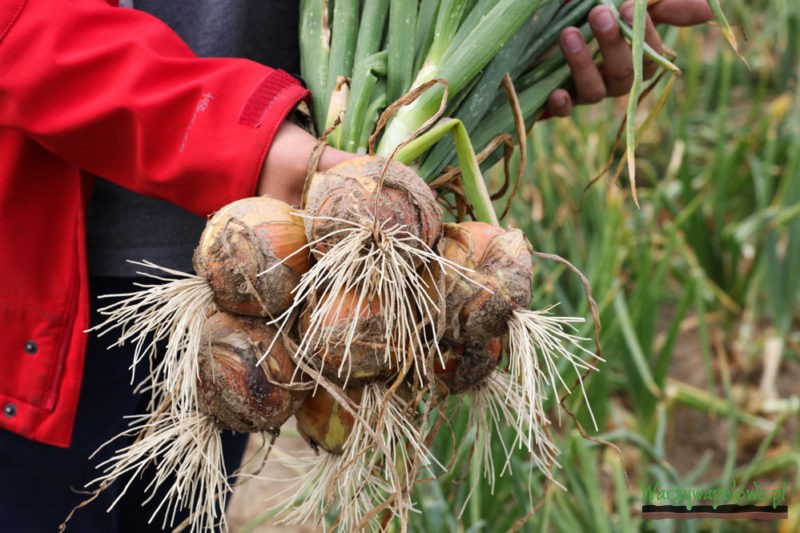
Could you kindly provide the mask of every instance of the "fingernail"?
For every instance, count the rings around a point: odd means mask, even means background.
[[[604,9],[598,12],[593,21],[595,29],[601,32],[606,32],[612,29],[615,23],[615,21],[613,17],[608,10]]]
[[[577,32],[568,32],[564,37],[564,46],[567,52],[574,53],[579,51],[584,47],[584,42],[582,36]]]

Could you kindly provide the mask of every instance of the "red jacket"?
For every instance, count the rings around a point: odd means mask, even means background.
[[[291,76],[244,59],[198,59],[176,35],[157,19],[136,10],[112,8],[104,0],[0,0],[0,426],[29,438],[59,446],[69,446],[79,394],[88,321],[87,273],[84,244],[84,208],[93,173],[135,191],[172,201],[203,216],[236,199],[253,195],[264,157],[279,123],[307,93]]]

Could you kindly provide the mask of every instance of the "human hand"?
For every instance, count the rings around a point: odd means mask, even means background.
[[[317,139],[301,127],[287,120],[282,123],[275,135],[262,168],[256,194],[261,195],[267,194],[295,206],[300,204],[311,154],[317,143]],[[318,165],[318,170],[326,170],[340,163],[357,155],[326,146],[321,155]]]
[[[558,89],[552,92],[548,101],[548,111],[554,116],[568,116],[572,111],[574,105],[595,103],[606,97],[622,96],[630,90],[633,80],[633,69],[631,47],[619,30],[616,19],[610,9],[604,6],[598,6],[589,11],[588,20],[600,50],[603,60],[599,68],[594,62],[590,51],[577,27],[568,27],[561,32],[559,43],[570,69],[574,83],[573,91]],[[664,49],[655,25],[692,26],[710,21],[713,16],[706,0],[661,0],[649,6],[645,30],[645,41],[660,54]],[[622,4],[619,10],[622,19],[631,25],[633,17],[633,2],[629,0]],[[645,57],[643,61],[643,74],[646,79],[652,78],[657,69],[657,64]]]

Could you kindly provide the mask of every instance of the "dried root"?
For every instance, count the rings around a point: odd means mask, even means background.
[[[359,389],[350,396],[358,399],[358,419],[352,416],[322,389],[308,399],[297,415],[298,429],[318,455],[306,462],[306,473],[302,476],[300,493],[304,495],[300,503],[285,515],[283,522],[291,524],[312,520],[321,521],[323,516],[333,510],[339,531],[352,531],[358,523],[364,525],[370,530],[379,530],[377,509],[381,507],[404,522],[408,512],[412,510],[411,493],[418,468],[431,466],[432,458],[423,443],[424,439],[414,421],[415,410],[383,385],[372,384]]]
[[[520,398],[520,402],[541,403],[549,386],[555,398],[560,384],[567,393],[571,393],[572,389],[565,381],[559,372],[559,360],[564,361],[575,371],[586,405],[591,406],[583,384],[583,376],[586,372],[598,370],[591,361],[602,361],[598,355],[584,347],[583,343],[590,340],[569,332],[574,329],[574,324],[583,322],[583,318],[550,316],[551,307],[540,311],[516,310],[509,322],[509,371],[514,381],[522,385],[524,393]],[[587,360],[573,354],[571,350],[587,356]],[[589,408],[593,423],[594,416]],[[525,423],[530,429],[533,424]]]
[[[133,442],[117,450],[113,456],[98,465],[104,474],[87,484],[88,488],[97,487],[102,490],[112,483],[127,480],[109,509],[113,508],[126,493],[134,479],[147,473],[152,479],[145,489],[149,496],[144,503],[152,501],[157,497],[161,498],[151,516],[152,522],[159,513],[163,513],[162,527],[173,527],[178,513],[182,511],[193,513],[190,531],[208,531],[216,527],[227,528],[224,512],[226,498],[230,489],[223,459],[220,430],[211,417],[198,412],[185,413],[178,415],[166,408],[159,413],[133,417],[130,429],[104,444],[105,447],[122,438],[136,438]]]
[[[112,346],[121,346],[128,342],[135,343],[132,365],[132,383],[136,378],[136,369],[144,360],[148,362],[147,375],[139,382],[138,391],[150,394],[151,400],[147,410],[154,411],[158,405],[167,404],[177,411],[193,408],[197,403],[196,381],[198,372],[196,355],[199,351],[202,326],[206,318],[214,311],[212,291],[203,278],[158,266],[150,262],[135,263],[168,274],[169,278],[146,271],[141,274],[158,282],[138,285],[142,290],[126,294],[118,294],[102,296],[119,300],[98,311],[107,318],[92,329],[102,336],[118,328],[119,336]],[[162,342],[166,343],[163,353],[159,353],[158,346]]]

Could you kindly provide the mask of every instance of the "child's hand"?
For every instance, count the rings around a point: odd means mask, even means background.
[[[610,9],[603,6],[597,6],[590,11],[588,19],[603,58],[601,67],[595,64],[579,30],[574,27],[564,29],[560,37],[560,45],[569,65],[574,83],[572,92],[560,88],[551,94],[548,103],[550,113],[557,116],[568,116],[572,111],[574,105],[595,103],[606,97],[621,96],[630,90],[633,79],[632,55],[629,43],[624,38]],[[660,54],[663,45],[655,26],[662,23],[678,26],[688,26],[700,24],[711,20],[712,14],[706,0],[661,0],[648,7],[648,14],[645,31],[645,41]],[[633,1],[627,1],[620,8],[621,18],[630,24],[633,16]],[[652,77],[658,68],[655,63],[645,57],[643,67],[645,79]]]

